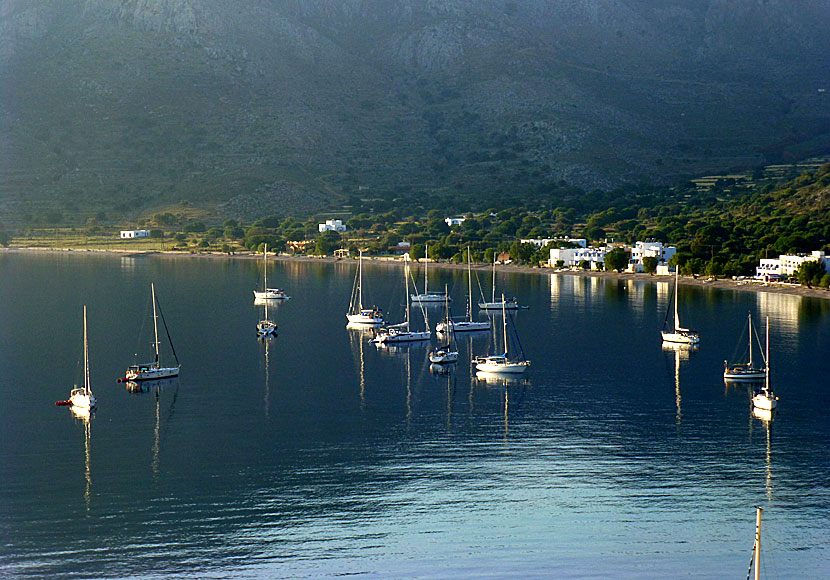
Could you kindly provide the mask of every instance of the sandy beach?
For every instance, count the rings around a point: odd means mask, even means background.
[[[830,300],[830,291],[819,288],[809,288],[800,285],[777,283],[764,283],[751,280],[714,279],[701,276],[697,277],[681,276],[678,281],[682,285],[705,286],[738,291],[775,293]],[[261,254],[249,252],[240,252],[229,254],[214,252],[145,251],[114,250],[19,248],[1,248],[0,253],[44,253],[65,254],[69,253],[86,254],[110,254],[124,256],[140,256],[157,255],[167,257],[198,259],[235,259],[248,260],[261,258]],[[498,272],[530,274],[593,277],[617,280],[635,280],[649,282],[670,281],[672,277],[644,274],[573,270],[561,270],[552,268],[523,266],[509,264],[495,266]],[[280,261],[336,262],[357,260],[353,258],[316,257],[281,254],[268,259]],[[373,264],[398,268],[404,263],[401,257],[364,257],[364,260]],[[430,268],[455,269],[466,269],[466,264],[458,264],[443,262],[429,262]],[[492,266],[488,264],[473,264],[473,270],[491,272]]]

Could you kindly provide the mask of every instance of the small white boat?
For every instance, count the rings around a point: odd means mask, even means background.
[[[450,332],[487,331],[491,329],[491,323],[489,319],[485,321],[474,321],[472,317],[472,287],[471,282],[472,278],[470,252],[469,246],[468,249],[468,290],[467,313],[466,319],[457,320],[451,319],[439,322],[436,326],[436,332],[440,334]]]
[[[765,380],[767,371],[763,368],[756,368],[753,358],[753,335],[757,342],[757,335],[755,335],[752,323],[752,317],[750,313],[748,316],[748,361],[745,363],[739,363],[730,365],[728,361],[724,361],[724,380],[730,382],[755,382]]]
[[[256,300],[284,300],[290,298],[286,293],[278,288],[268,288],[267,283],[267,244],[265,244],[263,256],[264,261],[263,276],[263,290],[254,290],[253,292]]]
[[[154,287],[154,283],[151,283],[151,292],[153,311],[154,337],[154,347],[155,357],[153,362],[147,363],[130,365],[127,369],[124,379],[119,379],[119,381],[138,381],[162,379],[179,376],[180,365],[173,367],[165,367],[161,366],[159,356],[159,341],[157,319],[158,321],[158,306]],[[171,341],[170,346],[177,363],[178,361],[176,354]],[[166,332],[167,326],[162,313],[162,319]],[[167,331],[168,340],[170,336]]]
[[[480,357],[475,360],[475,368],[480,372],[485,373],[508,374],[515,374],[524,373],[531,364],[529,360],[524,360],[523,352],[520,359],[512,360],[508,357],[508,339],[507,330],[508,318],[503,297],[503,320],[504,352],[503,354]]]
[[[361,325],[378,326],[384,323],[383,315],[379,309],[375,308],[368,309],[363,307],[362,259],[362,249],[359,253],[359,261],[358,270],[355,279],[355,283],[353,287],[349,310],[346,314],[348,325]]]
[[[455,347],[454,333],[450,333],[449,339],[447,343],[442,345],[439,345],[428,354],[431,363],[438,364],[447,364],[457,362],[459,357],[459,355],[456,345]],[[445,321],[449,325],[449,306],[448,299],[445,303],[445,310],[446,314]]]
[[[435,291],[430,292],[428,288],[428,268],[427,264],[428,246],[425,246],[424,271],[424,280],[425,284],[423,293],[413,294],[410,297],[411,301],[417,303],[438,303],[452,300],[446,293],[446,289],[443,293]]]
[[[405,321],[396,325],[386,326],[379,328],[372,342],[379,345],[394,343],[400,343],[430,340],[431,336],[428,323],[426,311],[421,307],[427,330],[423,331],[412,331],[410,328],[410,306],[409,301],[406,301],[405,316]],[[405,255],[405,262],[404,273],[406,293],[408,294],[408,280],[409,276],[408,255]]]
[[[772,411],[777,408],[778,401],[778,397],[774,395],[773,391],[770,387],[769,356],[769,316],[766,319],[766,342],[765,365],[765,382],[757,394],[755,394],[752,399],[753,408],[765,411]]]
[[[519,304],[515,298],[507,298],[506,300],[502,293],[502,301],[496,301],[496,271],[495,266],[496,258],[496,254],[494,254],[493,262],[492,283],[492,296],[490,302],[483,301],[479,303],[479,308],[483,310],[512,310],[519,309]]]
[[[661,333],[663,341],[668,342],[684,344],[698,344],[700,340],[700,336],[696,331],[681,327],[680,322],[678,308],[678,290],[679,288],[678,275],[679,270],[676,266],[676,276],[674,308],[674,328],[671,330],[668,329],[668,323],[669,311],[667,310],[666,318]]]
[[[89,367],[88,342],[87,329],[87,312],[85,304],[83,310],[84,326],[84,383],[83,387],[72,388],[69,400],[71,406],[73,410],[89,411],[95,407],[97,402],[92,392],[91,385]]]

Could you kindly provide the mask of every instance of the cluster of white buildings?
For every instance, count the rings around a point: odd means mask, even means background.
[[[568,248],[554,248],[550,250],[549,266],[554,267],[560,264],[564,267],[579,267],[583,262],[587,262],[591,270],[600,269],[605,260],[606,254],[617,246],[630,254],[628,272],[644,272],[643,259],[649,257],[657,258],[658,274],[668,274],[668,262],[676,252],[676,246],[665,246],[660,242],[636,242],[632,247],[618,244],[610,244],[598,247],[588,246],[584,239],[570,239],[566,241],[579,246]],[[530,240],[521,240],[526,243]],[[562,241],[560,240],[547,240],[551,241]]]
[[[123,239],[146,238],[150,236],[150,230],[121,230],[120,233],[120,237]]]
[[[322,223],[318,224],[318,229],[319,233],[328,231],[346,232],[346,225],[342,223],[342,220],[336,219],[330,219]]]
[[[777,258],[771,259],[761,259],[758,267],[756,267],[756,273],[755,277],[766,282],[785,279],[796,274],[801,264],[807,261],[818,261],[823,263],[825,271],[830,272],[830,256],[826,256],[825,251],[814,251],[809,254],[791,255],[781,255]]]

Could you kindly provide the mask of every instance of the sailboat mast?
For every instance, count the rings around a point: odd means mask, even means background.
[[[470,250],[469,245],[467,249],[468,251],[468,291],[467,312],[469,321],[472,322],[472,300],[471,271],[471,261]]]
[[[265,243],[264,248],[264,268],[263,266],[264,274],[263,273],[264,278],[263,280],[264,282],[264,289],[267,293],[268,286],[267,285],[267,243]]]
[[[408,297],[409,294],[408,289],[409,261],[409,256],[407,253],[404,261],[405,261],[404,275],[405,281],[405,292],[404,296]],[[410,311],[410,303],[409,299],[405,299],[406,307],[406,318],[405,320],[407,324],[406,328],[409,329]]]
[[[425,244],[424,269],[425,286],[424,287],[424,295],[428,295],[428,278],[427,274],[428,264],[428,245]],[[417,289],[414,290],[417,292]]]
[[[506,309],[504,297],[502,293],[502,299],[503,321],[503,325],[504,347],[504,353],[506,357],[508,352],[507,341],[507,326]]]
[[[362,300],[362,250],[359,250],[359,258],[358,281],[358,298],[359,296],[358,305],[358,313],[363,309]]]
[[[752,326],[752,317],[750,312],[748,319],[748,337],[749,359],[749,367],[750,369],[754,368],[753,361],[753,355]]]
[[[86,394],[90,393],[91,387],[90,383],[89,366],[88,346],[87,327],[87,310],[85,304],[83,309],[84,319],[84,389]]]
[[[492,285],[492,300],[491,300],[494,304],[495,300],[495,291],[496,271],[495,267],[496,257],[497,255],[494,251],[493,264]]]
[[[760,580],[760,561],[761,539],[761,521],[763,509],[759,506],[756,513],[756,530],[755,535],[754,558],[754,580]]]
[[[158,367],[159,365],[159,344],[157,322],[157,311],[155,293],[154,287],[154,283],[151,283],[151,289],[153,309],[154,333],[155,366]]]
[[[676,266],[676,282],[675,293],[674,316],[675,320],[674,324],[675,328],[675,333],[680,327],[678,308],[679,288],[679,273],[678,266]]]
[[[766,318],[766,341],[765,364],[765,385],[768,393],[769,391],[769,329],[769,315]]]

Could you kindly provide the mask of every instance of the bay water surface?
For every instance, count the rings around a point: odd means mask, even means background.
[[[669,280],[646,282],[556,275],[498,274],[497,287],[529,307],[512,315],[531,367],[519,381],[480,380],[470,366],[471,357],[501,350],[501,313],[493,314],[495,332],[459,337],[460,361],[446,374],[430,369],[427,345],[381,350],[368,342],[369,335],[344,326],[357,262],[280,261],[269,265],[269,284],[284,288],[293,298],[268,309],[279,336],[263,343],[254,334],[264,307],[254,305],[252,292],[262,281],[260,260],[83,254],[0,253],[0,575],[6,578],[466,578],[742,578],[747,572],[753,541],[756,505],[764,507],[763,573],[772,578],[830,578],[830,300],[681,286],[681,319],[703,335],[698,351],[664,348],[659,333],[672,292]],[[735,355],[748,311],[758,323],[770,316],[772,383],[781,405],[771,422],[752,417],[749,388],[723,385],[723,361]],[[182,370],[180,379],[131,392],[117,381],[129,364],[151,360],[150,282],[154,283]],[[379,306],[394,323],[402,319],[405,300],[401,268],[364,263],[366,302]],[[82,380],[82,305],[88,308],[90,371],[99,408],[88,418],[54,405]],[[466,272],[430,268],[430,289],[449,287],[455,314],[464,314]],[[440,304],[426,309],[431,327],[444,315]],[[490,293],[487,269],[478,271],[484,293]],[[416,307],[412,326],[420,330],[424,318]],[[173,361],[163,336],[162,363]]]

